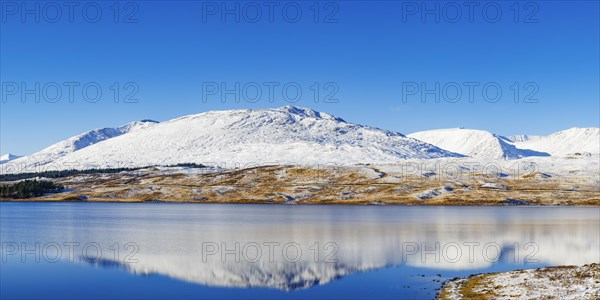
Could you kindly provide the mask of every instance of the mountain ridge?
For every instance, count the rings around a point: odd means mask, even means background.
[[[12,169],[5,165],[0,172],[5,173],[32,172],[73,168],[83,169],[103,168],[142,167],[157,165],[172,165],[184,163],[215,164],[224,167],[235,165],[294,164],[344,164],[393,163],[403,159],[418,159],[471,157],[481,159],[516,159],[534,156],[564,156],[575,150],[600,154],[600,128],[573,128],[544,136],[517,135],[506,137],[483,130],[456,128],[423,131],[406,135],[365,125],[350,123],[341,118],[311,109],[288,105],[283,107],[266,109],[217,110],[183,116],[162,122],[147,120],[133,122],[117,127],[91,130],[56,143],[34,154],[11,160]],[[594,139],[598,140],[596,152]]]

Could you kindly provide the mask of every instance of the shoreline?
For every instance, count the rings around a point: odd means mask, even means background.
[[[435,299],[443,300],[466,299],[520,299],[526,296],[530,298],[552,298],[558,294],[563,299],[597,299],[600,295],[600,263],[592,263],[579,266],[572,265],[554,266],[541,268],[516,270],[512,271],[474,274],[467,277],[451,279],[444,282]]]
[[[575,203],[569,204],[544,204],[524,205],[502,204],[479,204],[475,203],[469,204],[419,204],[397,203],[384,203],[380,204],[368,203],[345,203],[341,202],[325,203],[289,203],[275,202],[255,201],[219,202],[186,201],[144,200],[133,200],[129,199],[115,200],[75,200],[53,199],[44,199],[34,198],[32,199],[0,199],[0,203],[108,203],[113,204],[117,203],[128,204],[182,204],[205,205],[274,205],[297,206],[370,206],[427,207],[521,207],[519,208],[528,207],[532,208],[541,207],[579,207],[600,208],[600,204]]]

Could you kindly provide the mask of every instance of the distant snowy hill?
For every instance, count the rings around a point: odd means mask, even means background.
[[[14,160],[15,159],[19,158],[22,156],[17,156],[10,153],[8,153],[1,156],[0,157],[0,164],[3,163]]]
[[[118,129],[107,129],[92,131],[58,143],[35,154],[15,161],[34,168],[47,163],[49,169],[64,169],[77,162],[77,168],[164,165],[183,163],[223,164],[227,167],[252,164],[331,164],[386,163],[405,158],[423,158],[460,157],[460,155],[408,137],[398,133],[346,122],[339,118],[309,109],[290,106],[275,109],[214,111],[187,116],[156,124],[135,124],[125,133]]]
[[[600,154],[600,128],[573,128],[561,131],[549,135],[523,141],[515,141],[515,145],[520,148],[529,149],[537,151],[546,152],[554,156],[564,156],[576,153],[583,153]]]
[[[530,156],[550,156],[546,153],[517,148],[509,139],[496,135],[487,131],[470,129],[455,128],[443,129],[424,131],[409,134],[408,136],[434,145],[446,150],[462,154],[470,157],[494,159],[507,158],[512,159]]]
[[[56,160],[69,154],[106,140],[122,135],[126,133],[135,131],[153,126],[159,122],[148,120],[134,122],[115,128],[109,128],[97,129],[86,132],[59,142],[31,155],[18,158],[11,161],[11,164],[20,169],[25,168],[37,168],[51,164]]]

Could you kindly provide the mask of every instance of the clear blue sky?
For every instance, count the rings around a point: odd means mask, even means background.
[[[142,119],[166,120],[184,115],[219,109],[280,107],[289,103],[281,97],[281,87],[288,82],[296,82],[302,88],[302,98],[294,104],[328,112],[350,121],[405,133],[437,128],[460,127],[483,129],[502,134],[545,134],[572,127],[598,127],[600,122],[599,67],[599,1],[555,1],[515,6],[515,1],[500,2],[501,18],[495,23],[495,6],[480,2],[469,17],[469,8],[456,1],[458,8],[439,2],[439,24],[434,13],[422,16],[422,2],[370,2],[362,1],[321,3],[316,23],[314,2],[295,2],[283,8],[286,2],[276,2],[270,22],[269,7],[261,6],[261,15],[257,17],[256,8],[234,0],[226,3],[229,9],[240,3],[239,24],[232,13],[222,19],[220,2],[180,1],[137,2],[131,7],[125,2],[101,1],[99,22],[93,23],[97,6],[73,7],[72,21],[68,7],[44,7],[45,2],[30,1],[25,9],[33,9],[39,4],[40,21],[36,23],[35,14],[22,14],[22,7],[2,6],[0,75],[3,86],[1,109],[0,153],[29,154],[62,139],[94,128],[111,127]],[[230,88],[252,82],[262,85],[263,94],[254,104],[243,98],[237,104],[231,96],[222,104],[219,94],[211,95],[203,102],[203,82],[224,83]],[[452,99],[455,93],[454,82],[461,86],[462,95],[456,103],[434,101],[430,94],[423,104],[418,92],[403,99],[403,88],[414,87],[413,82],[433,89],[437,81]],[[97,103],[89,103],[81,96],[83,84],[96,81],[102,90],[102,96]],[[491,81],[502,89],[502,98],[491,104],[481,97],[482,87]],[[30,93],[21,103],[22,85],[34,90],[36,81],[47,88],[37,104]],[[264,82],[276,82],[274,102],[270,103]],[[469,102],[466,82],[475,82],[473,103]],[[54,104],[46,99],[56,97],[53,82],[61,86],[62,94]],[[316,104],[311,84],[319,82],[320,101]],[[69,102],[68,82],[76,82],[74,100]],[[336,103],[323,103],[323,98],[335,89]],[[137,103],[121,102],[135,88]],[[113,82],[119,82],[119,103],[114,102]],[[523,103],[523,99],[535,90],[536,103]],[[519,102],[514,101],[514,82],[519,83]],[[436,2],[425,2],[425,9],[435,9]],[[294,13],[298,6],[302,11],[300,18]],[[248,96],[255,97],[251,85]]]

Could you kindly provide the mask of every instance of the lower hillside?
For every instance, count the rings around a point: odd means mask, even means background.
[[[417,163],[394,165],[323,166],[319,167],[293,166],[266,166],[232,169],[181,166],[177,167],[154,167],[116,172],[75,173],[48,179],[54,185],[42,193],[18,194],[2,193],[3,201],[28,199],[34,201],[94,201],[135,202],[156,201],[210,203],[277,203],[300,204],[395,204],[418,205],[600,205],[600,185],[596,167],[588,161],[574,159],[565,163],[549,160],[526,172],[514,172],[514,161],[494,163],[494,168],[484,167],[474,168],[471,161],[428,161],[428,165]],[[25,181],[4,182],[4,191],[23,186]],[[45,194],[49,192],[56,192],[62,186],[68,188],[57,193]]]

